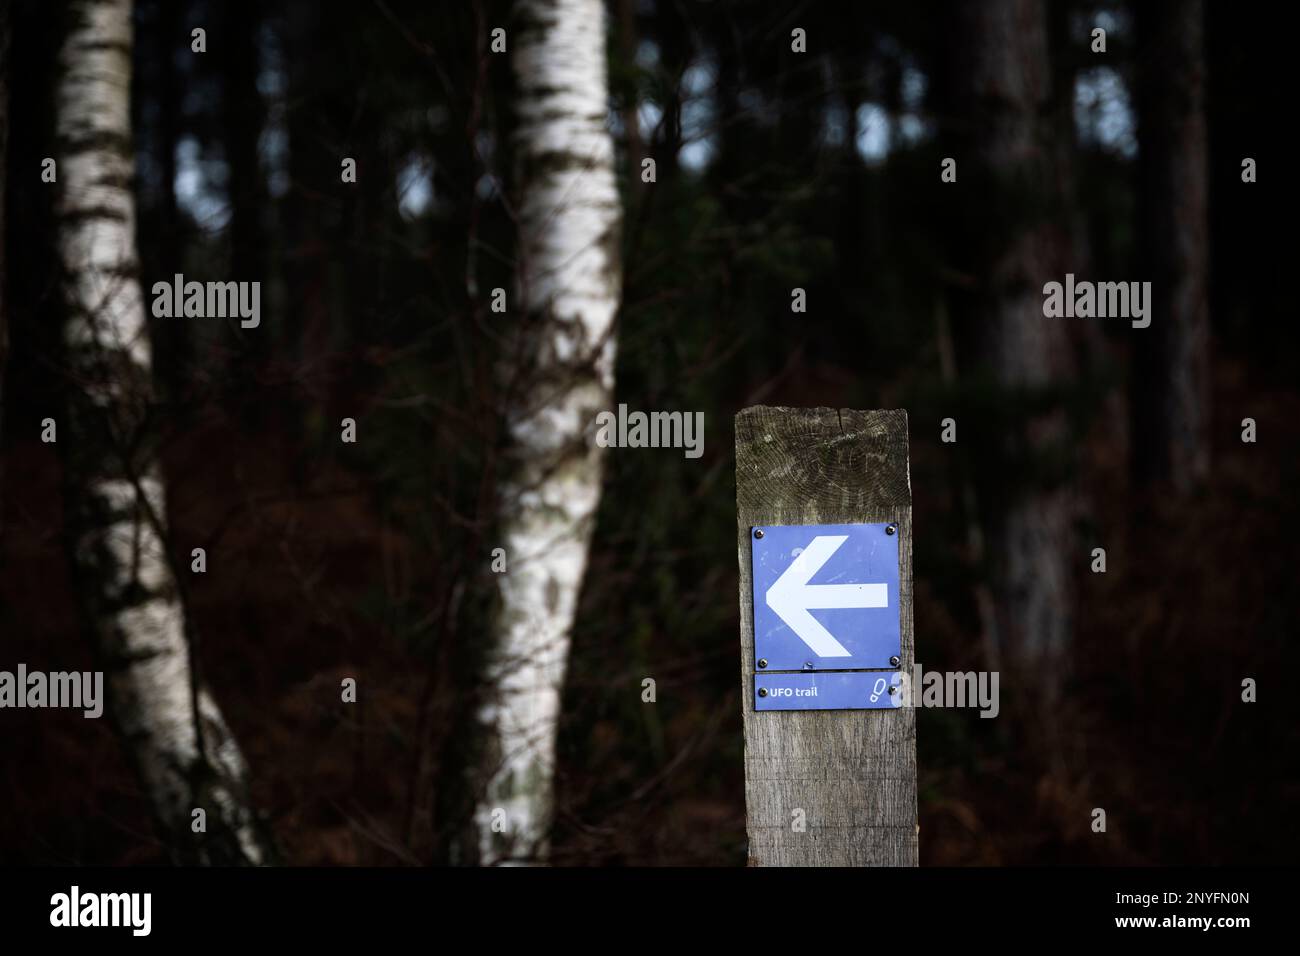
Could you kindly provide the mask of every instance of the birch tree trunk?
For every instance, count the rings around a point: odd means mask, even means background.
[[[1139,51],[1139,217],[1144,276],[1152,282],[1151,326],[1136,333],[1133,396],[1133,469],[1140,481],[1168,481],[1182,493],[1202,483],[1209,473],[1209,412],[1208,191],[1207,133],[1205,115],[1204,8],[1200,0],[1153,0],[1134,5]]]
[[[194,680],[176,577],[163,538],[164,494],[148,427],[151,408],[151,353],[137,262],[129,99],[132,33],[130,0],[82,0],[68,4],[68,31],[60,55],[60,76],[56,92],[57,228],[67,314],[64,336],[68,363],[67,412],[60,424],[74,573],[108,687],[109,710],[136,767],[174,858],[178,861],[257,864],[269,861],[270,849],[248,804],[245,762],[212,696]],[[192,833],[192,810],[205,810],[206,833]]]
[[[510,41],[517,86],[515,143],[520,196],[517,301],[525,317],[522,338],[508,369],[506,462],[499,488],[500,528],[509,565],[500,578],[500,601],[485,674],[486,694],[479,715],[485,742],[476,816],[479,864],[544,860],[550,823],[557,719],[573,621],[601,490],[602,450],[594,443],[594,419],[612,400],[615,353],[614,320],[620,297],[620,212],[614,172],[614,147],[607,125],[608,95],[603,0],[519,0]]]

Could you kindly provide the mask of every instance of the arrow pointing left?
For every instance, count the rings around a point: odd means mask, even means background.
[[[888,608],[888,590],[886,583],[835,584],[813,585],[808,582],[826,563],[847,539],[847,535],[819,535],[802,551],[766,592],[766,603],[817,656],[824,657],[850,657],[852,653],[832,636],[826,628],[809,613],[809,609],[869,608]]]

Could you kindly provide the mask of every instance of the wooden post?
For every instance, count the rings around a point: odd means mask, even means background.
[[[901,668],[910,676],[914,658],[912,607],[912,524],[906,411],[898,410],[864,411],[753,406],[743,410],[735,418],[742,689],[749,865],[771,866],[916,866],[917,860],[915,710],[755,711],[751,528],[766,525],[897,522],[900,564]]]

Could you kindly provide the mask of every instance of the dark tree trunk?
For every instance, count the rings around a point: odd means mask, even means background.
[[[677,4],[669,0],[656,3],[654,20],[655,38],[660,54],[662,120],[652,145],[652,155],[655,160],[658,182],[670,182],[676,176],[682,144],[681,109],[681,80],[689,61],[688,30]]]
[[[176,151],[182,132],[180,98],[186,85],[176,66],[177,50],[188,50],[189,35],[185,28],[185,0],[153,0],[141,24],[148,32],[140,38],[150,48],[140,60],[153,65],[152,82],[137,82],[136,98],[141,114],[150,99],[156,110],[147,142],[157,179],[148,195],[151,201],[149,215],[142,215],[137,225],[145,277],[169,281],[184,270],[184,252],[188,237],[181,220],[175,189],[177,171]],[[151,325],[156,360],[154,374],[163,399],[184,419],[192,405],[193,342],[189,322],[167,321]]]
[[[313,123],[316,47],[321,38],[319,9],[306,4],[288,3],[285,10],[284,39],[289,66],[286,122],[289,142],[289,191],[284,200],[285,270],[287,316],[278,336],[278,349],[283,356],[303,359],[314,330],[320,326],[324,309],[324,290],[319,268],[322,244],[319,203],[315,194],[320,184],[318,166],[329,161]]]
[[[1166,483],[1183,492],[1202,482],[1209,471],[1209,312],[1206,275],[1208,263],[1207,139],[1204,104],[1203,7],[1202,0],[1145,0],[1135,6],[1139,56],[1140,193],[1139,204],[1141,246],[1144,255],[1142,277],[1152,282],[1151,326],[1136,331],[1133,395],[1132,461],[1135,475],[1140,481]]]
[[[259,62],[257,50],[260,5],[254,0],[226,0],[222,7],[226,20],[222,68],[224,107],[224,143],[229,176],[227,188],[231,211],[230,234],[231,249],[230,272],[237,281],[261,280],[265,264],[266,240],[262,219],[266,196],[260,169],[258,145],[263,125],[261,101],[257,85]]]
[[[625,160],[627,165],[628,197],[640,196],[641,178],[641,163],[645,156],[639,128],[639,98],[634,87],[630,84],[621,114],[624,131]],[[619,55],[629,76],[636,77],[637,20],[635,0],[617,0],[616,8]]]
[[[1073,381],[1074,363],[1065,324],[1042,314],[1043,283],[1061,277],[1067,262],[1068,236],[1059,223],[1059,187],[1049,122],[1050,83],[1045,14],[1041,0],[970,1],[954,14],[949,56],[939,79],[958,168],[955,203],[950,252],[955,273],[962,277],[952,290],[953,333],[962,374],[968,384],[984,383],[996,398],[964,434],[980,464],[979,501],[987,537],[992,605],[981,624],[1006,666],[1032,679],[1040,701],[1054,701],[1064,674],[1072,632],[1075,505],[1063,481],[1070,433],[1058,391]]]
[[[378,184],[381,177],[394,175],[367,161],[367,156],[377,155],[377,143],[367,140],[357,120],[365,111],[353,92],[348,37],[361,28],[353,7],[345,5],[287,4],[285,30],[289,68],[289,103],[287,113],[290,188],[284,204],[284,220],[287,243],[285,267],[287,316],[286,345],[279,350],[283,358],[296,351],[302,363],[322,369],[326,374],[310,383],[311,399],[327,406],[332,419],[337,395],[330,359],[347,346],[351,328],[357,323],[346,294],[345,267],[341,254],[356,238],[351,230],[357,225],[358,193]],[[357,183],[342,183],[342,162],[346,157],[357,161]],[[373,256],[373,250],[366,248],[362,260]]]
[[[6,215],[6,174],[8,166],[8,153],[10,46],[10,4],[4,1],[0,6],[0,531],[3,531],[3,442],[5,369],[9,352],[8,318],[9,304],[6,281],[6,269],[7,261],[5,243]]]
[[[243,282],[262,282],[263,308],[268,304],[268,242],[265,219],[268,202],[259,156],[259,142],[265,121],[258,86],[260,4],[255,0],[227,0],[222,6],[224,48],[220,51],[222,139],[227,169],[226,192],[230,210],[228,279]],[[222,378],[230,395],[245,399],[257,393],[256,382],[269,354],[270,316],[265,316],[267,327],[245,332],[234,319],[228,321],[224,334],[236,344],[225,363]],[[253,419],[260,417],[261,407],[250,413]]]

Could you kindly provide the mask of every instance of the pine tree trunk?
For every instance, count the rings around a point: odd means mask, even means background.
[[[1200,484],[1209,472],[1209,402],[1208,207],[1207,135],[1204,108],[1203,4],[1198,0],[1153,0],[1135,5],[1139,50],[1140,202],[1139,211],[1145,278],[1152,282],[1151,326],[1136,332],[1135,376],[1133,394],[1133,467],[1138,480],[1170,483],[1181,492]]]
[[[63,454],[74,573],[108,687],[110,712],[135,764],[174,858],[185,862],[268,863],[271,851],[249,807],[244,759],[211,695],[194,680],[182,606],[163,537],[164,494],[148,426],[151,408],[151,355],[135,247],[135,211],[129,104],[132,32],[130,0],[69,3],[68,31],[61,53],[56,105],[58,197],[57,224],[67,315],[64,337],[68,362],[67,409],[57,441]],[[192,810],[205,810],[207,832],[194,834]]]
[[[10,89],[10,3],[0,3],[0,534],[4,528],[3,497],[4,457],[2,452],[3,440],[5,371],[9,352],[8,321],[9,302],[6,271],[8,261],[5,251],[5,236],[7,225],[7,189],[6,178],[8,162],[9,95]]]
[[[228,196],[231,217],[229,229],[231,254],[230,269],[232,277],[240,281],[265,281],[266,237],[262,219],[267,198],[262,186],[258,144],[263,125],[261,99],[257,83],[260,58],[257,47],[261,13],[258,4],[252,0],[228,0],[223,6],[223,38],[228,47],[221,54],[223,137],[230,177]]]
[[[980,437],[988,444],[984,472],[994,478],[979,491],[987,537],[992,606],[982,625],[1005,665],[1032,679],[1038,701],[1054,701],[1064,675],[1072,633],[1075,500],[1060,464],[1072,445],[1064,407],[1046,399],[1053,389],[1069,386],[1076,374],[1066,323],[1043,315],[1041,290],[1047,280],[1061,280],[1068,265],[1069,227],[1063,226],[1048,107],[1051,92],[1045,16],[1041,0],[969,0],[954,19],[950,100],[952,120],[967,148],[957,153],[965,189],[978,205],[963,211],[964,231],[955,243],[972,287],[955,295],[954,332],[965,376],[988,379],[999,391],[1005,420]]]
[[[551,814],[556,729],[571,632],[601,490],[603,452],[594,442],[594,416],[611,404],[615,355],[614,320],[620,297],[620,212],[614,174],[614,146],[608,130],[604,7],[601,0],[520,0],[510,42],[517,88],[515,141],[520,191],[517,306],[525,316],[522,338],[508,369],[506,461],[499,490],[500,526],[509,572],[500,576],[500,602],[486,672],[487,693],[479,717],[486,734],[482,787],[476,813],[480,864],[544,859]]]
[[[184,251],[190,238],[182,220],[175,189],[177,171],[176,150],[181,137],[181,104],[188,78],[175,67],[176,48],[187,41],[189,34],[184,28],[187,3],[174,0],[154,0],[148,58],[156,63],[156,72],[145,94],[151,96],[156,113],[153,162],[158,172],[158,189],[155,207],[150,210],[153,230],[140,232],[137,239],[147,252],[146,263],[162,277],[171,277],[183,271]],[[157,385],[161,396],[182,419],[188,417],[193,403],[192,385],[195,368],[193,329],[183,322],[172,322],[154,329],[153,343]]]

